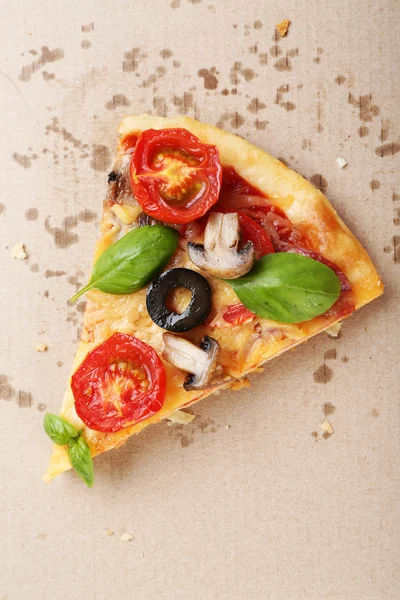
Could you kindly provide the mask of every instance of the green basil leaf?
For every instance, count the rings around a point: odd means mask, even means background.
[[[234,290],[242,303],[250,310],[260,317],[286,323],[297,323],[311,319],[327,311],[340,296],[340,281],[334,271],[325,265],[308,257],[291,253],[275,253],[263,257],[257,261],[251,271],[238,279],[227,280]]]
[[[72,466],[77,473],[89,488],[93,486],[94,480],[93,462],[89,447],[83,437],[79,436],[79,438],[71,439],[68,445],[68,454]]]
[[[46,413],[44,420],[44,427],[45,431],[50,438],[55,444],[60,445],[65,445],[69,443],[71,439],[75,438],[79,435],[79,431],[68,422],[62,418],[54,414]]]
[[[91,278],[88,284],[70,299],[73,302],[90,289],[95,288],[110,294],[123,295],[132,293],[144,287],[158,274],[174,253],[177,247],[179,234],[175,229],[161,225],[142,227],[132,230],[102,253],[94,266]]]

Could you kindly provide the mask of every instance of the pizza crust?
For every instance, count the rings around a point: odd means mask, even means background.
[[[351,282],[356,309],[383,293],[383,286],[373,264],[366,252],[337,214],[324,195],[298,174],[265,152],[239,137],[217,128],[186,117],[167,118],[142,115],[126,117],[118,128],[122,138],[146,129],[186,128],[202,141],[218,146],[222,166],[232,166],[241,177],[264,193],[272,204],[283,210],[291,221],[323,256],[336,264],[346,275]],[[121,445],[132,435],[138,433],[146,426],[157,422],[183,407],[198,401],[219,389],[237,386],[237,382],[264,363],[329,327],[340,319],[330,321],[323,317],[317,317],[311,321],[289,325],[261,319],[262,335],[257,337],[252,323],[233,328],[211,330],[205,326],[200,326],[188,334],[195,341],[206,333],[216,338],[220,343],[224,360],[228,365],[231,352],[238,354],[238,364],[228,368],[225,382],[202,392],[186,392],[182,385],[186,374],[164,361],[167,374],[167,396],[162,410],[151,418],[132,427],[110,434],[93,431],[85,427],[75,412],[73,395],[69,384],[64,399],[61,415],[77,427],[83,429],[83,435],[90,447],[93,456]],[[131,333],[151,345],[161,354],[163,346],[161,329],[152,322],[145,308],[145,290],[126,296],[112,296],[93,289],[87,294],[88,302],[84,317],[84,328],[72,370],[72,374],[91,349],[117,331]],[[101,227],[102,235],[97,245],[95,259],[116,239],[126,225],[115,218],[115,214],[105,205]],[[71,467],[65,447],[54,446],[45,481],[49,481],[55,476]],[[238,302],[237,298],[231,287],[223,281],[212,280],[213,302],[218,306]],[[188,266],[196,268],[189,260],[185,252],[179,251],[173,259],[173,266]]]

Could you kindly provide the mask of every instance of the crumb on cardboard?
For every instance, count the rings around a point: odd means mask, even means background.
[[[106,529],[105,532],[106,535],[109,536],[113,535],[114,531],[113,533],[113,530],[109,529]]]
[[[229,387],[233,390],[238,390],[244,387],[247,387],[251,385],[250,381],[245,377],[242,378],[237,380]]]
[[[276,29],[281,36],[282,37],[284,37],[287,33],[291,22],[287,19],[285,19],[276,25]]]
[[[321,427],[327,434],[332,435],[334,432],[334,430],[331,424],[328,420],[325,420],[321,425]]]
[[[126,532],[121,536],[120,541],[125,542],[130,542],[133,538],[133,536],[129,533]]]
[[[23,260],[27,258],[28,256],[23,243],[21,242],[17,242],[13,247],[11,251],[11,254],[12,258]]]
[[[342,157],[337,157],[336,162],[339,168],[343,168],[349,163]]]
[[[342,326],[342,322],[339,322],[334,324],[325,330],[326,334],[331,337],[334,338],[338,338]]]
[[[169,425],[173,424],[186,425],[190,423],[195,419],[195,415],[186,412],[182,410],[176,410],[176,411],[167,417],[166,418],[168,422]]]
[[[47,344],[43,343],[36,342],[36,352],[46,352],[48,348]]]

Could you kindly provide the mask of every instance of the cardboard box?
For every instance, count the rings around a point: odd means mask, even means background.
[[[71,2],[65,5],[44,0],[38,3],[12,3],[4,7],[0,25],[3,44],[1,61],[3,130],[1,140],[3,194],[0,217],[2,272],[0,397],[2,410],[1,492],[2,516],[0,599],[62,600],[83,596],[88,599],[293,600],[370,600],[399,598],[399,370],[398,357],[400,230],[398,51],[400,43],[399,4],[392,1],[249,2],[206,0],[164,0],[160,2]],[[108,170],[112,163],[118,123],[124,114],[145,112],[164,115],[186,114],[226,128],[263,147],[319,186],[368,250],[386,285],[386,295],[345,321],[338,340],[323,335],[267,364],[264,374],[252,377],[252,388],[211,397],[194,408],[196,419],[186,427],[161,424],[150,428],[117,451],[95,459],[96,486],[89,491],[73,473],[67,473],[46,487],[41,480],[51,446],[42,429],[43,412],[59,409],[77,340],[82,304],[70,308],[65,302],[89,273]],[[12,259],[11,250],[18,241],[25,245],[27,259]],[[287,35],[281,38],[274,26],[286,17],[292,21]],[[325,440],[322,425],[327,418],[335,432]],[[343,170],[335,162],[340,156],[349,163]],[[49,346],[45,352],[35,352],[37,342]],[[134,537],[129,542],[120,541],[125,532]],[[325,385],[315,373],[325,372]]]

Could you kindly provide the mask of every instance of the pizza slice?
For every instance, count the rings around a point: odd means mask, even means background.
[[[75,296],[86,293],[87,301],[81,337],[59,417],[47,414],[44,428],[55,443],[45,481],[73,466],[89,486],[93,482],[91,457],[122,445],[130,436],[155,423],[196,402],[221,388],[240,389],[246,375],[258,369],[263,363],[337,323],[384,292],[383,285],[367,253],[339,217],[323,194],[283,163],[239,137],[187,117],[163,118],[146,115],[126,117],[121,124],[117,160],[109,178],[92,276],[87,286]]]

